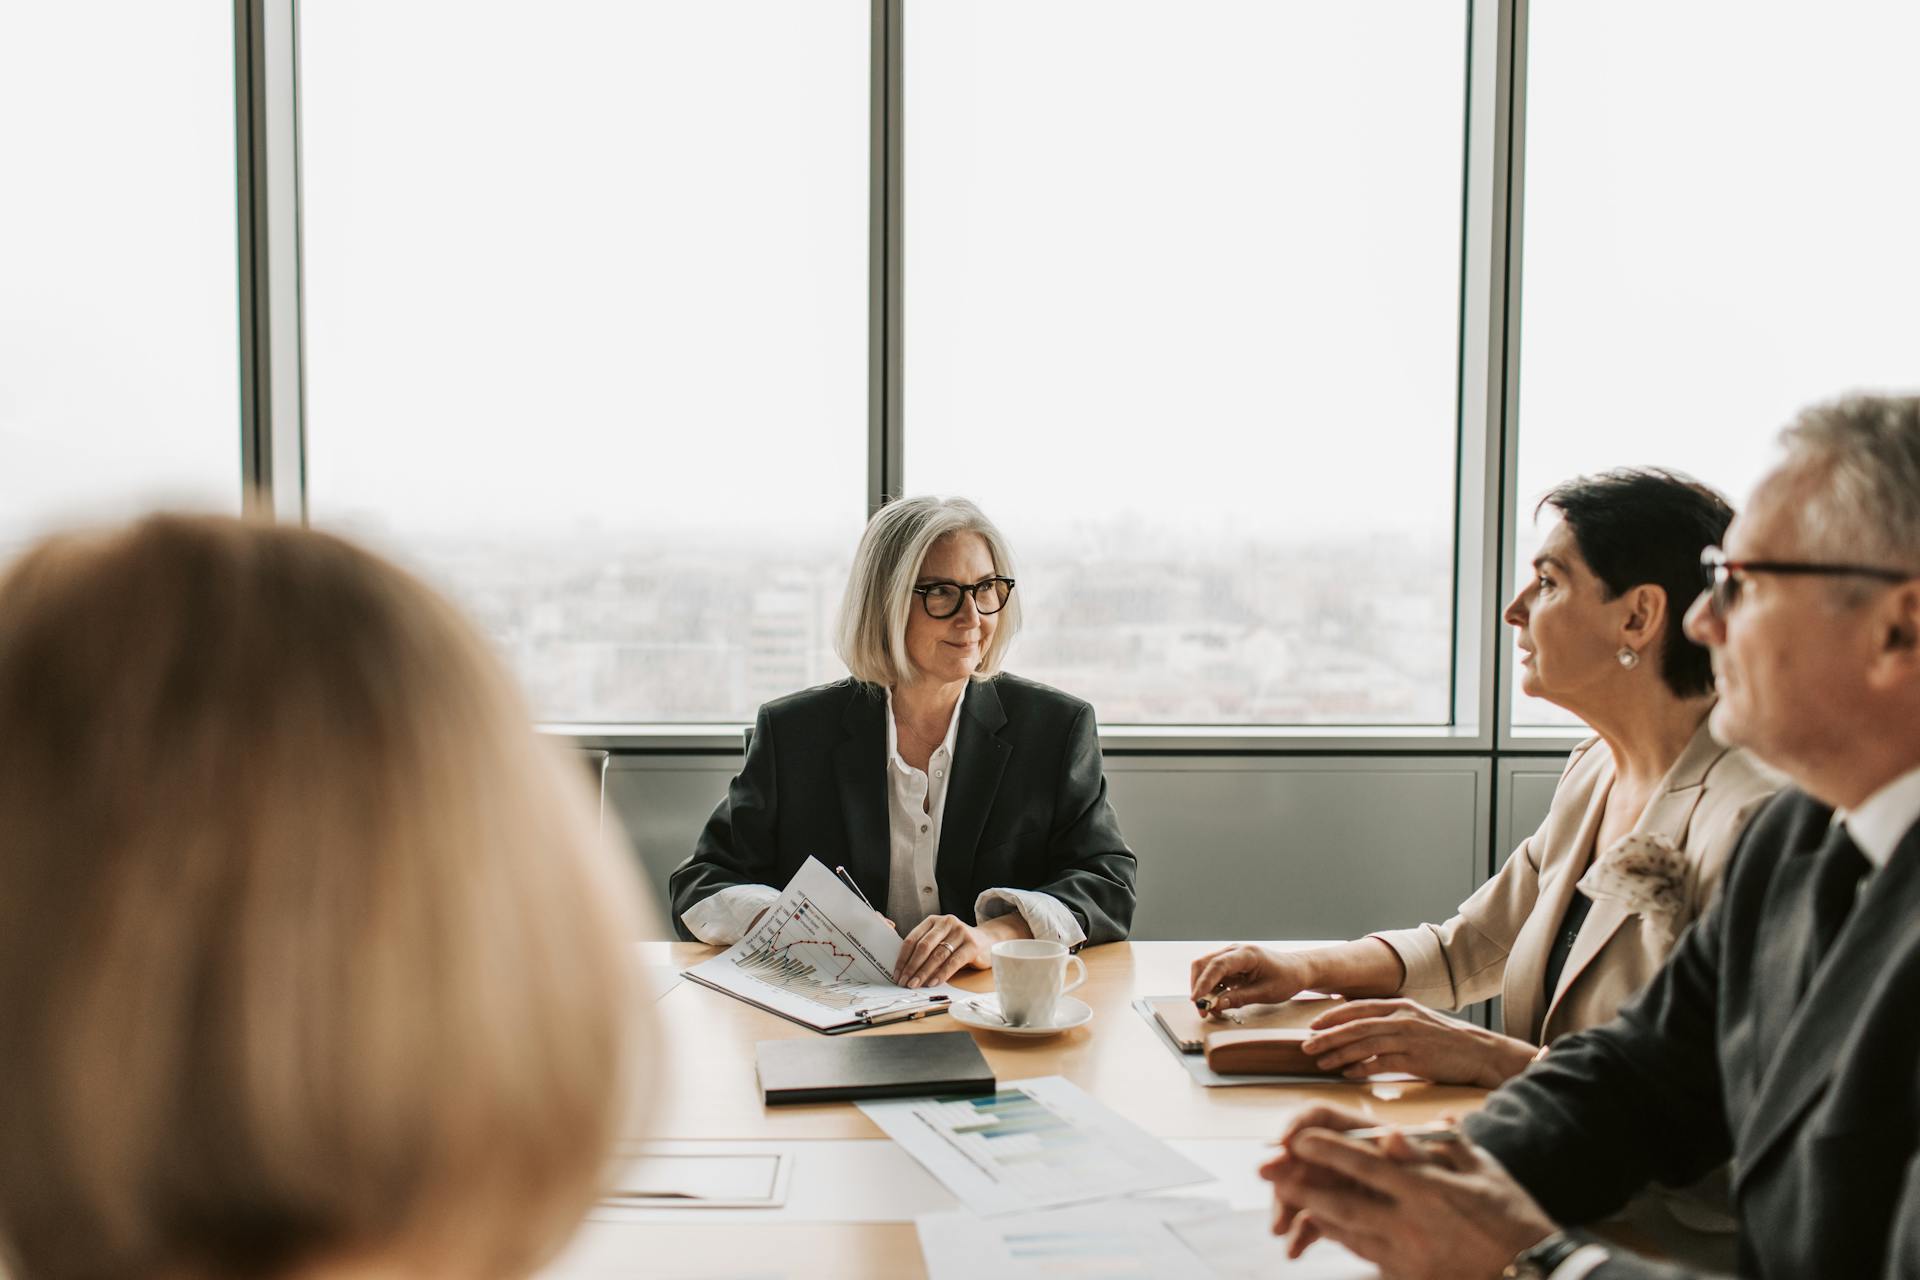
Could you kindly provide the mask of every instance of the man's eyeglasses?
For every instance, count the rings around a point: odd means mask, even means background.
[[[1709,546],[1701,552],[1701,563],[1711,579],[1707,590],[1710,606],[1716,618],[1724,621],[1739,599],[1746,575],[1757,573],[1806,576],[1861,576],[1889,583],[1904,582],[1919,575],[1905,571],[1881,567],[1850,564],[1774,561],[1736,561],[1728,559],[1723,550],[1716,546]]]
[[[919,596],[925,613],[935,619],[946,619],[958,612],[966,595],[972,594],[978,614],[989,615],[999,612],[1006,604],[1015,586],[1015,579],[1003,577],[991,577],[972,584],[962,584],[950,582],[936,582],[914,586],[913,591]]]

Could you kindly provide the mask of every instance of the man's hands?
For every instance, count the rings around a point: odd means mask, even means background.
[[[1492,1088],[1527,1068],[1537,1050],[1531,1044],[1445,1017],[1416,1002],[1404,999],[1357,1000],[1336,1006],[1310,1024],[1316,1034],[1302,1045],[1324,1071],[1340,1068],[1349,1079],[1385,1072],[1403,1072],[1441,1083],[1469,1084]]]
[[[929,916],[905,936],[893,979],[902,986],[915,988],[943,983],[963,968],[985,969],[991,966],[991,947],[1000,941],[1033,936],[1023,917],[1014,911],[971,927],[953,915]]]
[[[1270,951],[1250,944],[1241,944],[1217,950],[1194,961],[1191,967],[1191,998],[1197,1003],[1205,997],[1212,1001],[1204,1013],[1216,1017],[1233,1007],[1285,1001],[1313,984],[1303,953]]]
[[[1289,1254],[1296,1257],[1322,1235],[1380,1266],[1385,1280],[1469,1280],[1474,1277],[1496,1277],[1513,1258],[1556,1231],[1555,1225],[1498,1163],[1464,1138],[1439,1146],[1418,1147],[1396,1131],[1377,1141],[1345,1138],[1342,1132],[1374,1125],[1366,1116],[1332,1107],[1311,1107],[1296,1117],[1281,1137],[1282,1151],[1259,1170],[1275,1186],[1275,1234],[1290,1234]]]

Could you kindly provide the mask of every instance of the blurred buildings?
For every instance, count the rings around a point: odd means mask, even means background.
[[[1018,587],[1027,615],[1008,667],[1091,700],[1105,724],[1438,724],[1448,719],[1452,596],[1450,547],[1383,535],[1220,545],[1131,526],[1023,548]],[[474,615],[513,663],[543,722],[745,722],[766,699],[846,674],[832,651],[832,624],[849,563],[840,540],[795,538],[776,545],[730,546],[702,537],[632,534],[529,541],[487,536],[410,542],[404,554]]]

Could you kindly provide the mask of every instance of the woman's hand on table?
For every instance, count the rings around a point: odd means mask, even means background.
[[[953,915],[928,916],[904,938],[893,979],[902,986],[916,988],[943,983],[964,968],[983,969],[991,967],[991,949],[998,941],[1032,936],[1022,916],[1013,912],[972,927]]]
[[[1203,999],[1209,1001],[1202,1013],[1217,1017],[1232,1007],[1281,1002],[1312,986],[1312,975],[1302,953],[1273,951],[1250,944],[1240,944],[1214,951],[1193,962],[1191,969],[1191,997],[1198,1007]]]
[[[1302,1044],[1323,1071],[1341,1070],[1349,1079],[1387,1072],[1403,1072],[1436,1082],[1494,1087],[1525,1069],[1537,1051],[1534,1045],[1441,1015],[1414,1001],[1396,998],[1351,1001],[1334,1007],[1310,1024],[1316,1034]]]

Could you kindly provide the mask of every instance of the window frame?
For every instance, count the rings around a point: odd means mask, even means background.
[[[1103,748],[1120,754],[1259,755],[1553,752],[1578,740],[1562,731],[1516,730],[1511,726],[1510,652],[1498,614],[1510,591],[1516,531],[1508,517],[1516,477],[1527,0],[1467,0],[1467,66],[1463,140],[1450,719],[1446,725],[1398,727],[1159,725],[1102,725]],[[299,0],[235,0],[243,481],[250,513],[290,523],[307,521],[300,223]],[[904,0],[871,0],[867,515],[902,492],[907,437],[903,409],[903,165],[906,127],[902,109]],[[635,751],[738,752],[743,724],[566,723],[539,726],[589,748]]]

